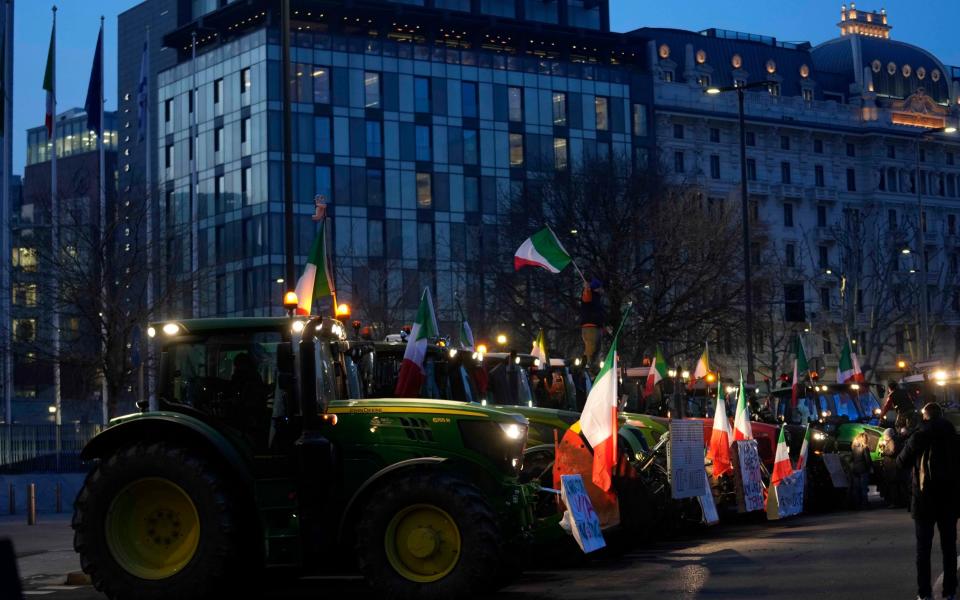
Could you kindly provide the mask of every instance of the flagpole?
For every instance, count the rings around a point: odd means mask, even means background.
[[[107,379],[107,338],[109,325],[108,321],[107,300],[107,270],[108,258],[107,245],[106,194],[105,145],[106,129],[104,119],[104,59],[103,55],[104,35],[104,16],[101,16],[99,43],[100,60],[99,91],[100,96],[98,141],[99,145],[99,217],[101,252],[101,267],[100,271],[101,279],[101,352],[104,370],[101,380],[101,401],[102,421],[105,426],[109,420],[109,401]]]
[[[323,222],[324,232],[324,254],[327,265],[324,265],[325,269],[329,267],[331,294],[333,305],[332,311],[334,320],[338,318],[337,312],[338,304],[335,279],[336,280],[334,271],[335,267],[333,256],[330,251],[331,247],[330,236],[330,225],[332,221],[329,217],[325,217]]]
[[[153,223],[152,160],[152,126],[149,77],[148,73],[144,73],[140,75],[146,80],[141,118],[145,119],[144,133],[146,174],[146,240],[147,262],[147,287],[146,294],[147,314],[153,314],[154,308],[154,256]],[[153,391],[154,384],[152,375],[153,361],[153,344],[147,342],[145,367],[141,364],[141,373],[146,372],[146,391],[150,410],[157,410],[158,406]],[[145,57],[146,70],[149,71],[150,59],[150,25],[146,26]],[[141,384],[141,395],[143,389]]]
[[[0,252],[7,257],[11,257],[11,242],[10,219],[12,200],[10,196],[10,186],[12,163],[12,103],[8,89],[13,80],[12,39],[13,32],[12,21],[14,12],[11,0],[6,0],[4,4],[3,63],[0,67],[3,71],[3,99],[3,133],[2,194],[4,200],[0,213],[0,226],[2,230],[0,234]],[[11,348],[12,338],[10,329],[12,307],[11,266],[8,262],[3,271],[2,300],[4,322],[2,326],[3,376],[3,394],[5,423],[12,424],[13,373]]]
[[[189,152],[192,156],[191,167],[191,187],[190,191],[191,207],[191,260],[192,316],[195,318],[200,316],[199,287],[198,275],[199,267],[199,250],[198,246],[199,234],[199,226],[198,171],[197,126],[199,106],[197,94],[196,30],[191,35],[192,58],[191,63],[192,72],[191,95],[193,106],[190,129]]]
[[[586,285],[587,281],[583,273],[578,266],[571,255],[571,264],[577,273],[580,277],[583,283]],[[550,231],[554,238],[563,250],[565,252],[566,252],[561,243],[560,245],[559,239],[556,234],[548,224],[546,227]]]
[[[60,354],[60,309],[59,286],[56,263],[59,259],[59,228],[57,170],[57,129],[56,54],[56,18],[57,8],[55,4],[52,8],[53,23],[51,51],[52,75],[51,87],[52,105],[52,126],[50,131],[51,153],[51,242],[54,265],[51,275],[54,303],[52,319],[53,333],[53,377],[55,420],[58,431],[62,421],[61,373]],[[59,447],[57,457],[59,462]]]

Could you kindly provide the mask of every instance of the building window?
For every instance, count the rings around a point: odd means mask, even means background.
[[[427,113],[431,112],[430,83],[429,78],[425,77],[414,77],[414,110],[418,113]]]
[[[888,145],[887,146],[887,158],[892,159],[896,159],[896,148],[894,145],[890,144]]]
[[[248,205],[253,203],[252,190],[252,167],[245,167],[241,169],[241,197],[244,205]]]
[[[856,155],[856,149],[855,144],[851,143],[847,143],[846,146],[846,155],[849,157],[855,157]]]
[[[757,168],[755,159],[749,158],[747,161],[747,177],[748,181],[757,181]]]
[[[781,182],[784,184],[791,184],[791,170],[789,162],[781,162]]]
[[[662,72],[662,80],[665,82],[674,82],[674,70],[664,69]]]
[[[856,191],[856,175],[854,169],[847,169],[846,172],[847,190],[853,192],[851,191]]]
[[[720,155],[710,155],[710,170],[711,178],[716,179],[720,179]]]
[[[697,78],[698,85],[703,88],[709,88],[711,83],[711,79],[709,75],[705,74],[700,74]]]
[[[830,289],[827,287],[820,287],[820,301],[821,309],[826,310],[830,310]]]
[[[567,125],[567,95],[563,92],[553,92],[552,99],[553,125],[561,127]]]
[[[418,207],[423,208],[430,208],[432,205],[432,177],[430,173],[416,173],[417,199]]]
[[[416,152],[415,159],[418,161],[422,161],[426,162],[431,160],[431,131],[429,126],[421,125],[417,125],[415,129],[415,134]]]
[[[366,121],[366,155],[369,157],[382,157],[382,126],[380,121]]]
[[[825,182],[824,167],[821,165],[815,165],[815,187],[825,187]]]
[[[465,118],[478,118],[478,99],[477,82],[461,82],[461,93],[462,115]]]
[[[823,354],[832,354],[832,347],[831,336],[829,331],[823,331],[822,336]]]
[[[681,124],[673,124],[673,137],[676,139],[684,139],[684,126]]]
[[[904,330],[896,330],[895,339],[895,351],[901,354],[905,352],[906,338]]]
[[[644,137],[648,135],[647,113],[645,104],[633,104],[633,127],[634,135],[640,137]]]
[[[524,158],[524,147],[523,134],[511,133],[509,136],[509,155],[511,167],[519,167],[523,166]]]
[[[808,88],[804,88],[802,91],[802,97],[804,102],[811,103],[814,99],[814,93],[812,89]]]
[[[896,209],[888,209],[888,229],[892,230],[896,230],[898,227],[898,215]]]
[[[780,83],[770,82],[768,85],[768,90],[770,95],[775,97],[780,95]]]
[[[817,205],[817,227],[827,227],[827,207],[823,205]]]
[[[780,146],[782,150],[790,150],[790,140],[789,136],[785,135],[781,135],[780,140]]]
[[[921,163],[926,161],[926,149],[921,147],[919,150],[919,155]]]
[[[24,318],[15,318],[13,321],[13,338],[15,342],[32,342],[36,341],[36,319]]]
[[[792,268],[796,266],[796,254],[795,245],[792,243],[787,243],[785,246],[785,266]]]
[[[173,99],[168,99],[164,101],[164,122],[168,124],[172,122],[173,106]]]
[[[316,66],[312,68],[313,90],[313,101],[316,103],[322,103],[326,104],[330,103],[330,69],[322,66]]]
[[[188,112],[193,115],[196,96],[196,91],[194,90],[187,93],[188,99]]]
[[[597,96],[595,98],[596,130],[605,131],[609,129],[609,114],[608,109],[609,101],[607,97]]]
[[[829,262],[829,248],[821,244],[818,248],[818,264],[819,268],[824,269],[828,269],[830,265]]]
[[[250,117],[246,117],[241,120],[241,132],[240,130],[241,138],[241,153],[245,155],[250,153],[249,142],[251,138],[252,131],[251,128],[252,126]]]
[[[220,153],[223,145],[223,133],[224,135],[223,127],[217,127],[214,131],[214,154]]]
[[[685,173],[684,154],[681,150],[674,153],[674,171],[677,173]]]
[[[381,85],[380,74],[376,72],[365,72],[364,77],[365,108],[380,108],[381,104]]]
[[[383,185],[384,187],[383,171],[379,169],[367,169],[366,174],[367,206],[371,206],[376,207],[383,206],[384,202],[384,198]]]
[[[523,119],[523,95],[522,88],[518,87],[508,87],[508,119],[512,122],[521,122]]]
[[[946,164],[952,166],[955,164],[955,157],[953,152],[952,152],[947,151],[945,156]]]
[[[565,138],[554,138],[554,146],[555,168],[558,170],[565,170],[568,166],[567,141]]]
[[[813,139],[813,149],[814,153],[821,154],[824,152],[824,147],[822,139]]]
[[[240,74],[240,91],[241,95],[247,94],[252,86],[252,80],[251,76],[250,67],[241,69]]]
[[[469,129],[462,129],[463,143],[463,164],[474,165],[478,164],[479,159],[478,150],[478,134],[477,130]]]
[[[948,235],[956,235],[956,224],[957,220],[955,214],[947,214],[947,231]]]
[[[213,90],[214,100],[214,104],[218,105],[222,102],[223,96],[223,90],[224,80],[221,78],[214,81]]]
[[[783,205],[783,221],[784,227],[794,227],[794,222],[793,207],[792,203],[785,202]]]
[[[710,128],[710,143],[720,143],[720,128]]]
[[[756,146],[756,137],[755,132],[751,131],[747,131],[745,134],[745,142],[747,146]]]
[[[174,146],[175,145],[171,144],[166,146],[164,158],[164,164],[166,169],[170,169],[173,167],[174,159]]]

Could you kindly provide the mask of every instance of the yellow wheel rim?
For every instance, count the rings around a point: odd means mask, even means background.
[[[172,576],[181,571],[193,558],[198,548],[200,537],[200,522],[194,502],[183,489],[169,480],[161,478],[144,478],[131,483],[119,492],[109,507],[105,522],[105,533],[108,548],[116,562],[130,574],[145,580],[161,580]]]
[[[454,520],[448,513],[433,505],[425,504],[416,504],[405,508],[397,513],[391,520],[386,529],[384,542],[387,557],[392,567],[403,577],[414,582],[427,583],[439,580],[449,574],[456,566],[461,554],[461,539],[459,530]]]

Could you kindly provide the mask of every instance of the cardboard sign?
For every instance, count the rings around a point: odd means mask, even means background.
[[[701,495],[697,497],[703,513],[703,522],[707,525],[716,525],[719,521],[719,517],[714,500],[712,491],[709,483],[709,479],[705,469],[703,471],[704,484],[706,491]]]
[[[593,507],[581,476],[577,475],[562,475],[561,480],[561,497],[563,502],[568,509],[562,519],[561,526],[572,534],[585,554],[602,548],[606,545],[602,533],[599,519]]]
[[[767,519],[775,520],[800,514],[803,509],[805,478],[805,471],[797,471],[784,479],[778,484],[769,488],[767,503]]]
[[[668,468],[673,499],[678,499],[699,497],[709,492],[709,486],[705,486],[705,477],[703,425],[698,421],[671,420],[668,454]]]
[[[849,487],[849,480],[840,458],[838,454],[826,453],[821,456],[828,470],[832,483],[835,488],[844,488]]]
[[[758,452],[757,442],[753,440],[739,440],[734,445],[735,480],[739,512],[751,512],[765,509],[764,492],[764,487],[761,477],[761,463]]]

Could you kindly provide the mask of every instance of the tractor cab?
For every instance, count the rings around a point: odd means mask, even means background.
[[[960,432],[960,371],[946,369],[941,367],[937,367],[907,376],[901,380],[901,384],[910,396],[917,410],[921,410],[927,402],[936,402],[942,407],[944,417],[953,423],[958,432]]]

